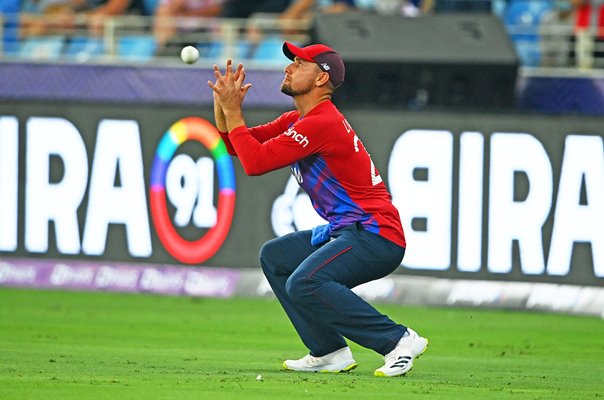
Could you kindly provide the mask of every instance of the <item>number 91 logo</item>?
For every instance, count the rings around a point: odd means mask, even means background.
[[[231,225],[235,206],[235,177],[232,162],[222,139],[214,126],[206,120],[196,117],[189,117],[175,122],[163,136],[157,148],[151,171],[150,194],[150,207],[155,229],[163,246],[178,261],[188,264],[200,263],[212,257],[219,249],[226,238]],[[175,207],[174,223],[178,226],[186,226],[192,219],[196,226],[210,228],[202,237],[194,241],[188,241],[180,236],[171,221],[167,205],[167,198]],[[177,147],[189,140],[197,141],[210,151],[213,159],[201,158],[196,162],[189,156],[182,154],[174,157]],[[213,193],[214,163],[218,174],[219,191],[217,211],[213,205]],[[210,181],[212,190],[208,193],[201,190],[201,181]]]

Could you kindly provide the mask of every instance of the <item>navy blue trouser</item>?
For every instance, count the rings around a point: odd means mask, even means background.
[[[405,249],[375,234],[364,230],[356,224],[334,232],[331,241],[321,246],[311,246],[311,231],[296,232],[269,241],[260,249],[260,262],[265,275],[273,290],[303,342],[313,356],[319,357],[347,346],[345,338],[384,355],[392,351],[406,330],[405,326],[395,323],[350,290],[356,286],[388,275],[400,265]]]

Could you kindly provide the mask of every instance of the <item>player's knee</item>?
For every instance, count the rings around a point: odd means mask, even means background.
[[[316,288],[316,282],[310,280],[303,277],[299,277],[294,275],[287,280],[285,288],[288,295],[291,299],[300,302],[302,302],[310,296]]]
[[[271,274],[276,272],[276,269],[278,257],[278,251],[273,240],[271,240],[263,245],[260,250],[259,255],[260,264],[264,272]]]
[[[286,292],[290,299],[295,300],[297,300],[301,293],[300,280],[292,276],[290,276],[290,278],[286,280],[286,284],[285,286]]]

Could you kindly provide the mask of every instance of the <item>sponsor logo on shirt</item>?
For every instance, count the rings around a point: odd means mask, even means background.
[[[305,136],[297,132],[294,127],[290,127],[287,131],[284,132],[284,135],[291,137],[291,138],[304,147],[306,147],[309,143],[307,136]]]
[[[295,165],[291,165],[290,168],[293,175],[298,183],[298,184],[302,184],[304,181],[302,174],[299,169],[296,163]]]

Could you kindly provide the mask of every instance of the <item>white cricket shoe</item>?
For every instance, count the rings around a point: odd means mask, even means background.
[[[399,341],[394,350],[384,356],[385,361],[385,365],[380,368],[375,370],[374,376],[385,377],[391,377],[404,375],[412,368],[414,359],[424,353],[428,345],[428,339],[420,336],[416,332],[409,328],[407,330],[408,334],[405,334]]]
[[[330,373],[347,372],[359,366],[353,358],[352,353],[349,347],[345,347],[321,357],[315,357],[309,354],[302,358],[297,360],[287,360],[283,362],[283,367],[287,370],[310,372],[323,372]]]

